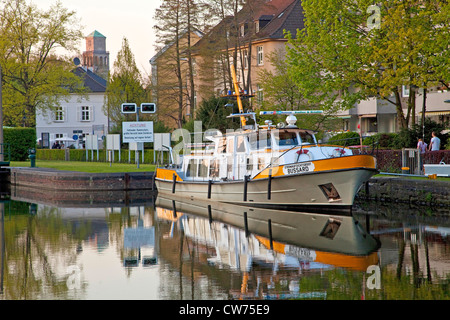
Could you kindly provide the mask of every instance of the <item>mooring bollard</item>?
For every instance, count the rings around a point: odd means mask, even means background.
[[[176,175],[174,172],[173,176],[173,180],[172,193],[175,193],[176,179]]]
[[[247,201],[247,196],[248,184],[248,180],[249,176],[245,175],[244,178],[244,186],[243,201]]]
[[[273,245],[272,230],[272,223],[270,218],[268,221],[268,223],[269,237],[270,245],[270,249],[273,250]]]
[[[246,237],[250,236],[249,235],[248,225],[247,212],[244,212],[244,228]]]

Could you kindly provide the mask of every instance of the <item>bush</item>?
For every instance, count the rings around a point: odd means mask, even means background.
[[[381,148],[392,148],[395,140],[396,139],[398,134],[394,133],[379,133],[365,138],[364,137],[363,144],[366,145],[371,146],[375,144],[376,144]]]
[[[11,151],[11,161],[26,161],[28,158],[28,149],[36,147],[36,132],[34,128],[4,128],[4,143],[10,145]]]
[[[349,131],[350,132],[341,133],[334,136],[329,139],[328,142],[331,143],[342,146],[345,146],[360,145],[360,136],[357,132],[353,132]]]

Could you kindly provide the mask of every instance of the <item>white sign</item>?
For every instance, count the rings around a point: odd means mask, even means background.
[[[139,142],[153,142],[153,121],[143,122],[139,122],[122,122],[122,134],[124,143]]]
[[[85,139],[86,149],[89,150],[97,150],[99,149],[98,144],[98,136],[96,135],[87,135]]]
[[[108,134],[106,138],[107,142],[107,150],[120,150],[120,135],[118,134]]]
[[[168,151],[168,149],[163,147],[163,145],[170,146],[171,146],[171,134],[169,133],[156,133],[154,136],[154,150],[159,151]]]
[[[315,167],[313,163],[311,162],[303,162],[305,163],[300,163],[288,165],[285,165],[283,168],[283,173],[287,175],[294,174],[300,174],[314,171]]]
[[[143,151],[144,147],[143,143],[130,142],[129,145],[129,150],[134,151]]]

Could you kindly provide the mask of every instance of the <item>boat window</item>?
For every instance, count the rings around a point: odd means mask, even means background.
[[[218,153],[225,153],[226,147],[226,141],[225,137],[223,137],[219,139],[218,146]]]
[[[190,159],[188,165],[186,172],[186,177],[196,177],[197,175],[197,171],[198,167],[197,163],[197,159]]]
[[[314,144],[315,142],[313,135],[307,132],[300,132],[300,137],[302,141],[302,144]]]
[[[259,159],[258,157],[258,170],[261,170],[265,168],[265,158],[260,157]]]
[[[279,146],[293,146],[298,145],[298,140],[296,132],[287,132],[279,131],[278,134],[274,134],[275,141],[276,141]]]
[[[199,167],[199,177],[204,177],[206,178],[208,174],[208,159],[202,159],[204,160],[200,160]]]
[[[213,160],[215,161],[211,161],[209,172],[209,174],[210,178],[218,177],[219,175],[219,160]]]
[[[242,136],[238,136],[237,139],[237,152],[245,152],[245,148],[244,137]]]
[[[252,150],[262,149],[271,147],[271,141],[270,136],[267,131],[260,131],[258,135],[256,134],[251,134],[250,137],[249,143]]]
[[[247,165],[247,171],[251,171],[249,172],[253,171],[253,159],[249,157],[249,158],[246,159]]]
[[[234,137],[228,139],[226,149],[227,149],[227,153],[233,153],[234,151]]]

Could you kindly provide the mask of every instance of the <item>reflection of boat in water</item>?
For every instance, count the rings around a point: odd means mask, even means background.
[[[262,115],[284,114],[288,115],[287,124],[282,124],[278,127],[272,126],[269,122],[264,126],[257,125],[256,114],[251,112],[244,113],[236,77],[233,71],[236,92],[231,97],[237,100],[240,112],[229,116],[240,118],[242,130],[222,135],[219,131],[204,137],[210,142],[206,144],[200,143],[200,149],[196,149],[184,155],[180,164],[157,168],[155,182],[159,194],[175,194],[191,199],[210,199],[214,201],[257,207],[286,210],[300,210],[317,211],[331,209],[349,211],[354,201],[355,196],[362,184],[376,173],[376,160],[372,155],[362,154],[354,154],[351,148],[334,145],[326,145],[318,142],[313,131],[297,128],[294,114],[322,113],[318,110],[267,112],[262,111]],[[246,117],[252,117],[255,125],[247,125]]]
[[[365,231],[353,217],[295,212],[288,211],[284,212],[203,201],[180,201],[173,198],[166,198],[159,196],[156,200],[158,217],[167,220],[181,219],[186,234],[209,241],[216,247],[217,255],[211,262],[222,262],[227,259],[228,264],[236,268],[247,269],[260,255],[263,250],[272,252],[283,258],[283,263],[316,263],[360,270],[365,270],[370,265],[377,264],[378,258],[376,251],[379,247],[379,243]],[[228,258],[224,260],[223,248],[228,246],[219,246],[218,244],[228,243],[232,237],[234,246],[234,254],[227,253]],[[230,225],[236,227],[234,231],[230,231],[231,226],[225,226]],[[204,218],[199,220],[195,216],[200,216]],[[278,217],[285,217],[281,221]],[[243,254],[243,247],[247,251]]]

